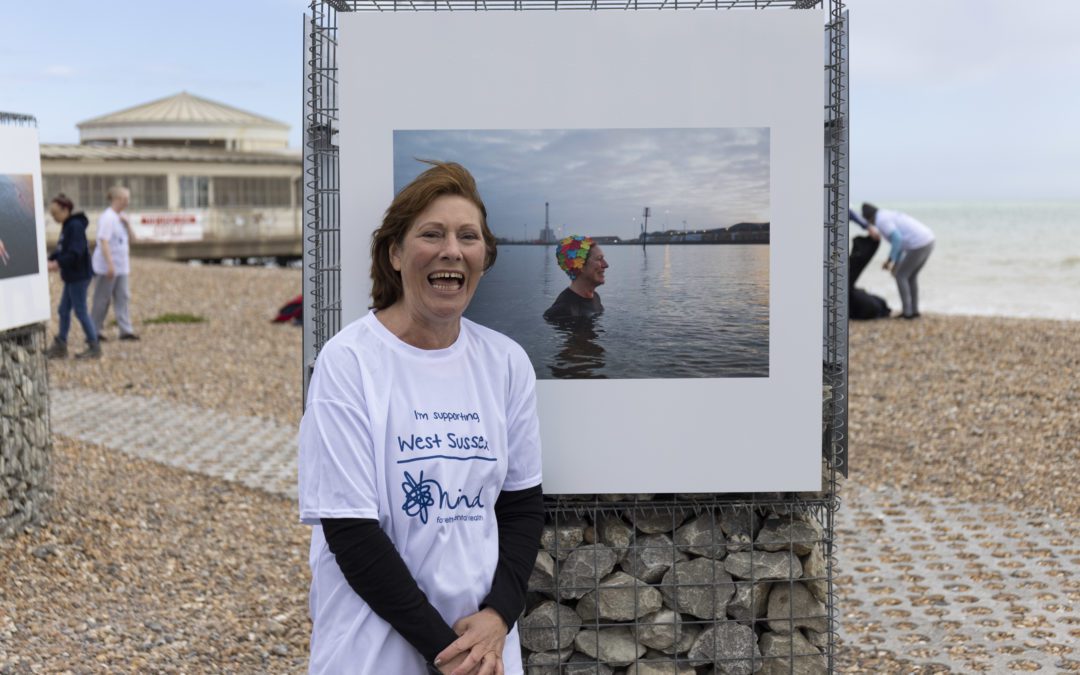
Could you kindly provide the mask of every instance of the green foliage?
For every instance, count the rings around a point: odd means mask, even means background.
[[[144,323],[151,324],[192,324],[205,322],[207,319],[202,316],[185,313],[166,313],[153,318],[147,319]]]

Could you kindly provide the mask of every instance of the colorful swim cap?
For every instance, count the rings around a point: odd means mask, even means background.
[[[584,267],[590,248],[594,245],[594,241],[589,237],[580,235],[571,235],[561,240],[556,249],[556,258],[559,266],[573,281]]]

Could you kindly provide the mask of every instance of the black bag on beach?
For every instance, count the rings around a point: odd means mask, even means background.
[[[881,243],[867,236],[860,236],[853,239],[849,256],[849,318],[859,320],[867,320],[888,317],[892,312],[884,299],[855,287],[855,281],[869,263]]]

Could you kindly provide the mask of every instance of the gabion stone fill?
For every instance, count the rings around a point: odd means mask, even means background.
[[[625,501],[579,496],[550,501],[544,539],[530,583],[526,612],[518,623],[526,672],[537,675],[572,673],[655,673],[751,675],[758,673],[827,673],[829,621],[827,542],[821,522],[827,507],[790,501],[721,503],[712,496],[618,495]]]
[[[48,421],[48,390],[44,324],[0,332],[0,538],[12,536],[43,518],[43,507],[48,495],[47,486],[51,442]]]

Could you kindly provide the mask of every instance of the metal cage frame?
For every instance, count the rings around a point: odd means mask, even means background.
[[[848,297],[848,172],[849,150],[847,21],[842,0],[312,0],[305,33],[307,63],[304,82],[304,255],[305,329],[304,334],[305,392],[313,361],[325,342],[341,328],[341,282],[339,149],[335,141],[339,126],[337,80],[338,13],[397,11],[684,11],[825,9],[825,67],[823,224],[823,395],[822,486],[818,492],[691,495],[654,495],[647,499],[637,495],[546,495],[546,518],[558,548],[558,533],[567,519],[602,518],[614,512],[633,520],[636,515],[689,513],[714,519],[727,512],[746,512],[752,517],[797,518],[817,524],[821,535],[813,543],[822,547],[827,571],[821,579],[827,587],[825,644],[819,648],[830,673],[835,670],[838,623],[834,583],[835,564],[835,516],[840,507],[839,484],[848,474]],[[794,671],[798,654],[790,653],[790,668]],[[755,545],[749,547],[752,569]],[[638,547],[636,534],[628,548]],[[686,587],[676,582],[674,592]],[[680,547],[671,546],[673,557]],[[600,590],[597,577],[593,590]],[[801,542],[787,542],[790,548]]]

